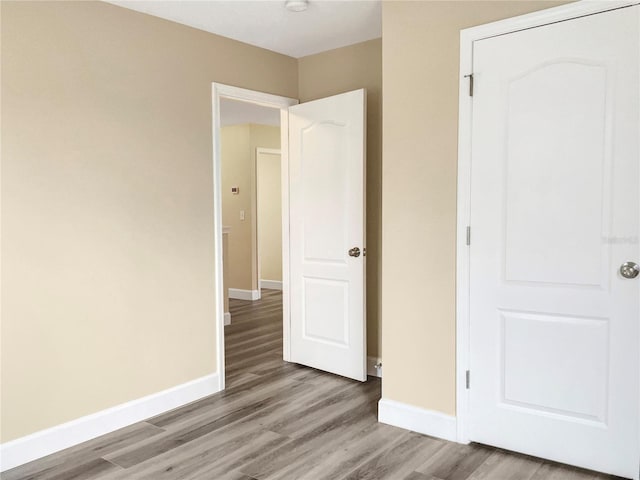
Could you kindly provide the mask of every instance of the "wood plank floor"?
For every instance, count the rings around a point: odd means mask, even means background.
[[[3,480],[45,480],[202,479],[246,480],[305,479],[309,480],[366,479],[417,480],[590,480],[614,478],[480,445],[459,445],[377,423],[377,402],[380,396],[380,379],[371,378],[364,384],[282,361],[282,313],[280,292],[264,290],[260,302],[231,300],[232,324],[225,329],[227,390],[197,402],[6,472],[1,476]]]

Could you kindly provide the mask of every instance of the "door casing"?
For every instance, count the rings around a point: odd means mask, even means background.
[[[265,107],[280,109],[281,147],[282,220],[282,250],[283,272],[282,284],[283,304],[283,359],[289,361],[290,355],[289,273],[289,206],[288,189],[284,188],[289,182],[288,143],[288,107],[300,103],[297,99],[279,96],[213,82],[212,87],[212,112],[214,215],[214,275],[216,286],[214,294],[216,305],[215,321],[216,327],[216,362],[219,381],[219,390],[225,389],[224,305],[222,252],[223,228],[222,223],[221,144],[220,103],[222,98],[250,103]]]
[[[456,267],[456,416],[457,442],[466,444],[470,442],[468,430],[469,410],[469,394],[467,388],[467,372],[470,366],[469,361],[470,339],[469,333],[470,325],[469,301],[470,297],[469,264],[469,247],[467,243],[467,228],[470,224],[471,160],[471,146],[472,102],[468,75],[472,74],[473,62],[473,45],[475,41],[590,15],[640,4],[638,0],[590,2],[581,1],[533,13],[462,30],[460,36],[459,126],[458,149],[457,214]],[[640,464],[639,473],[635,478],[640,478]]]

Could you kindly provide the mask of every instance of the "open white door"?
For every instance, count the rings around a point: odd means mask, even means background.
[[[290,303],[290,361],[362,381],[366,381],[365,257],[365,89],[289,107]]]
[[[635,264],[640,264],[639,234],[640,200],[639,182],[640,82],[640,5],[475,41],[473,49],[474,77],[472,140],[470,270],[470,440],[625,477],[638,478],[640,442],[639,417],[640,278]]]

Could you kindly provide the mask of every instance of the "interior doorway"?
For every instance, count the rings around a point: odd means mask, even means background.
[[[220,388],[224,390],[224,295],[222,185],[222,143],[221,105],[225,98],[279,109],[281,130],[282,270],[282,360],[300,364],[362,381],[367,380],[365,284],[366,276],[365,174],[366,170],[366,90],[360,89],[300,104],[295,100],[213,83],[214,200],[216,301],[217,307],[217,354]],[[226,185],[229,192],[234,193],[233,186]]]
[[[281,152],[280,111],[276,109],[230,99],[222,99],[220,103],[220,130],[221,152],[223,245],[223,277],[225,301],[225,375],[232,378],[267,367],[280,367],[282,360],[282,226]]]
[[[214,163],[213,167],[214,185],[215,270],[216,284],[216,307],[217,363],[220,376],[220,388],[225,389],[225,324],[233,324],[233,318],[230,311],[230,301],[255,301],[260,299],[259,264],[258,258],[257,191],[256,165],[258,148],[283,147],[284,155],[280,155],[280,174],[286,175],[286,155],[287,107],[297,104],[297,100],[214,83],[212,87],[213,107]],[[286,263],[288,259],[288,232],[283,227],[288,221],[286,190],[281,189],[281,225],[270,225],[281,230],[282,268],[281,291],[278,292],[276,302],[281,305],[282,339],[283,358],[287,359],[288,323],[287,299],[288,295],[288,283]],[[234,258],[227,257],[227,263],[234,262],[234,269],[225,268],[225,255],[233,252]],[[230,292],[236,299],[229,299],[229,288],[240,287]],[[232,169],[225,172],[224,165]],[[234,225],[237,232],[234,239]],[[228,157],[226,163],[223,154]]]

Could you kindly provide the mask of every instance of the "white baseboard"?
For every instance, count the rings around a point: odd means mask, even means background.
[[[0,471],[4,471],[127,426],[179,407],[220,391],[221,384],[218,372],[197,379],[142,398],[121,404],[81,418],[4,443],[0,445]]]
[[[242,300],[248,300],[253,301],[258,300],[261,298],[260,294],[260,290],[246,290],[242,289],[228,288],[228,294],[229,298],[237,299]]]
[[[274,280],[260,280],[259,283],[261,289],[263,288],[267,289],[278,290],[282,291],[282,281]]]
[[[377,377],[382,379],[382,363],[380,358],[368,356],[367,359],[367,375]],[[378,365],[378,367],[375,366]]]
[[[224,325],[226,326],[231,324],[231,316],[230,312],[224,312]]]
[[[439,412],[423,409],[399,402],[385,399],[380,399],[378,406],[378,418],[379,422],[395,426],[427,435],[451,441],[457,441],[456,417],[450,416]]]

